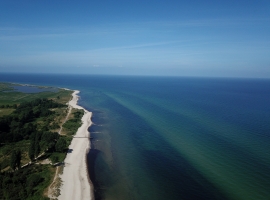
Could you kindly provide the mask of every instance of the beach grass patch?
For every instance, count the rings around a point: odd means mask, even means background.
[[[11,114],[15,109],[11,108],[0,108],[0,117],[2,117],[2,116]]]
[[[76,134],[76,133],[78,129],[81,125],[82,124],[81,119],[84,114],[84,111],[80,109],[74,109],[74,110],[71,115],[72,115],[72,118],[66,121],[63,125],[64,130],[67,134],[68,135],[72,135]]]
[[[10,91],[14,90],[14,87],[13,89],[12,84],[8,83],[0,83],[0,92],[5,91]]]
[[[66,156],[66,152],[53,152],[50,156],[49,158],[52,162],[54,164],[59,162],[63,162]]]

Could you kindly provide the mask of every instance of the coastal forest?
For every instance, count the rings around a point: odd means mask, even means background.
[[[37,98],[27,101],[11,104],[1,102],[0,98],[0,109],[4,112],[12,108],[12,112],[7,112],[0,116],[0,167],[1,171],[0,176],[0,199],[49,199],[47,196],[47,189],[52,181],[54,174],[56,165],[64,160],[72,136],[60,135],[58,131],[68,111],[67,105],[61,103],[61,97],[54,95],[54,98]],[[75,127],[78,128],[80,124],[80,118],[83,112],[81,111],[75,111],[70,119],[67,119],[68,126],[64,129],[68,130],[69,125],[76,123]],[[65,101],[67,96],[70,92],[65,94]],[[4,95],[1,91],[0,97]],[[73,131],[73,135],[77,129]]]

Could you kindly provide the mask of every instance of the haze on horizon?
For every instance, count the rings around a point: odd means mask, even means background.
[[[27,0],[23,1],[0,1],[0,72],[49,73],[101,74],[134,75],[159,75],[192,76],[241,77],[270,78],[270,1],[266,0],[252,1],[209,1],[194,0],[190,1],[156,1],[152,0],[142,1],[87,1],[83,2],[46,0],[42,1]]]

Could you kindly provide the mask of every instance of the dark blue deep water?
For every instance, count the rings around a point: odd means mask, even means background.
[[[0,74],[0,81],[4,81],[49,86],[63,87],[81,90],[79,104],[93,112],[93,119],[94,125],[90,127],[92,148],[89,154],[89,162],[91,178],[96,186],[95,193],[97,199],[123,200],[132,199],[136,200],[193,199],[241,199],[245,200],[270,199],[270,80],[248,79],[154,77],[63,75],[44,75]]]

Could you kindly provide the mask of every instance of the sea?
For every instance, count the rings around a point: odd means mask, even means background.
[[[88,155],[88,167],[90,177],[95,187],[95,200],[101,200],[204,200],[270,200],[270,79],[218,78],[178,77],[123,76],[83,75],[44,74],[16,74],[0,73],[0,82],[11,82],[36,85],[61,87],[80,90],[80,97],[79,104],[93,113],[93,125],[88,129],[91,133],[91,149]]]

